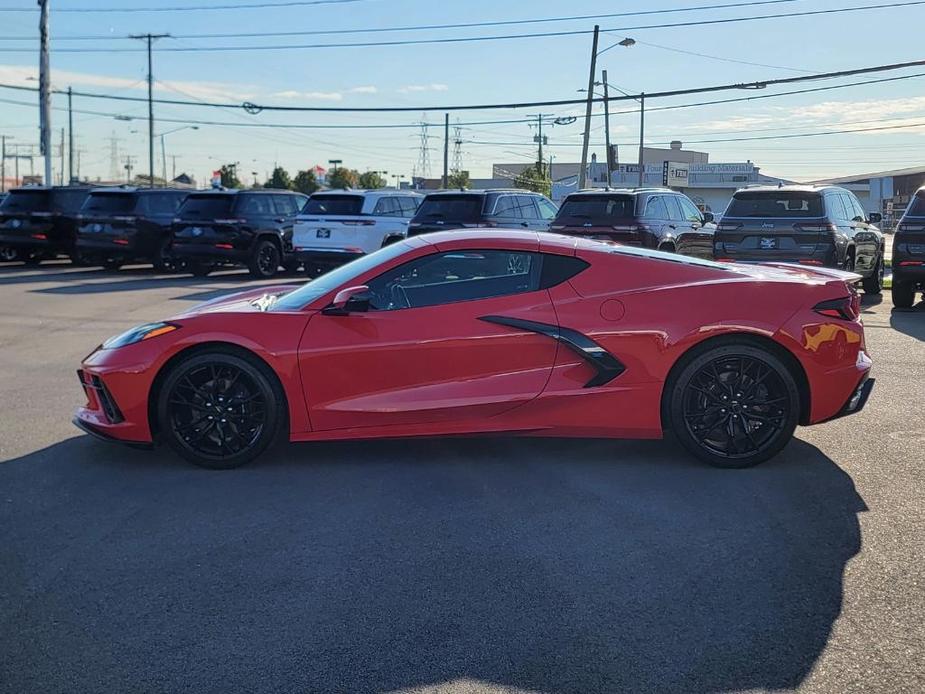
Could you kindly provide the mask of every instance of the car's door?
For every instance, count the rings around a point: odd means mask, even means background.
[[[522,219],[521,226],[537,231],[545,231],[548,226],[541,218],[535,201],[537,196],[527,195],[518,195],[516,198],[518,210]]]
[[[853,224],[852,235],[855,248],[855,269],[866,275],[874,270],[879,259],[881,242],[879,233],[875,231],[876,227],[869,223],[867,213],[854,193],[849,192],[845,194],[846,204],[850,204]]]
[[[656,238],[656,247],[662,243],[666,238],[673,238],[677,232],[677,224],[671,220],[666,202],[664,196],[658,195],[652,195],[647,200],[642,218],[645,224]]]
[[[837,192],[826,196],[827,215],[836,228],[835,239],[837,264],[840,266],[844,264],[848,247],[852,232],[851,212],[849,206],[845,204],[844,196]]]
[[[537,397],[544,388],[556,359],[556,340],[486,320],[491,316],[553,326],[557,320],[547,291],[539,288],[542,257],[534,252],[499,250],[439,251],[416,258],[369,281],[370,310],[346,315],[314,314],[300,344],[299,363],[313,430],[402,425],[452,424],[471,419],[495,416]]]
[[[537,205],[542,224],[541,225],[541,230],[548,231],[553,221],[556,217],[558,212],[556,205],[544,197],[541,196],[536,198]]]
[[[518,196],[511,194],[500,194],[496,198],[488,216],[490,217],[492,222],[498,226],[511,229],[515,229],[528,227],[529,223],[522,218],[517,200]]]

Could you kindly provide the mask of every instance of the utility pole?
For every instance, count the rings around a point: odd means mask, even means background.
[[[52,159],[50,101],[49,36],[49,0],[38,0],[40,7],[40,47],[39,84],[40,96],[40,141],[41,153],[44,157],[44,185],[52,185]]]
[[[164,181],[165,187],[167,183],[167,174],[165,142],[165,137],[163,133],[160,136],[161,151],[162,165],[162,178]]]
[[[605,133],[606,160],[607,180],[607,186],[610,187],[612,180],[612,165],[610,131],[609,108],[609,92],[607,76],[607,70],[602,70],[602,78],[604,94]]]
[[[126,155],[126,162],[124,166],[127,173],[126,176],[126,182],[131,184],[132,178],[132,172],[134,168],[134,163],[135,155]]]
[[[586,182],[588,153],[593,99],[593,93],[595,77],[599,34],[599,25],[595,25],[594,27],[587,94],[587,99],[585,119],[585,127],[583,139],[581,160],[578,183],[578,190],[584,189]]]
[[[6,172],[5,168],[6,154],[6,145],[7,135],[0,135],[0,193],[5,192],[5,186]]]
[[[131,35],[130,38],[147,40],[147,48],[148,74],[147,76],[148,90],[149,129],[148,137],[149,141],[149,187],[154,188],[154,126],[153,103],[153,77],[152,54],[152,44],[154,40],[169,37],[169,34],[154,34],[149,33],[138,35]]]
[[[68,155],[68,184],[74,181],[74,143],[73,122],[72,99],[72,89],[69,85],[68,90],[68,136],[69,140]]]
[[[444,136],[443,161],[443,171],[442,186],[445,190],[448,186],[448,177],[449,133],[449,113],[445,113]]]
[[[645,102],[645,95],[644,92],[640,94],[640,128],[639,151],[639,173],[638,184],[640,188],[644,185],[644,124]]]
[[[64,186],[65,166],[65,128],[61,128],[60,135],[60,153],[61,165],[59,179],[59,185]]]
[[[171,155],[172,163],[172,180],[177,178],[176,169],[176,162],[179,155]],[[255,187],[256,185],[256,172],[252,172],[255,177]]]

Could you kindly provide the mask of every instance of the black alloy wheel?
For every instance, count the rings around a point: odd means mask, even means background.
[[[177,271],[177,267],[171,251],[171,238],[165,237],[159,243],[156,250],[152,264],[155,272],[161,273]]]
[[[685,366],[666,395],[670,398],[670,410],[672,427],[684,446],[702,460],[717,467],[730,468],[750,467],[770,458],[782,449],[791,439],[799,417],[799,394],[794,379],[785,365],[773,354],[760,348],[740,343],[719,347],[700,354]]]
[[[865,278],[862,282],[862,286],[866,294],[881,294],[884,280],[884,263],[882,253],[877,260],[877,264],[874,271],[869,278]]]
[[[263,279],[271,278],[277,274],[281,261],[279,248],[272,240],[264,238],[257,241],[254,248],[248,267],[251,275],[256,278]]]
[[[279,387],[265,369],[248,359],[226,352],[211,352],[197,355],[181,363],[169,373],[160,391],[158,410],[160,429],[170,445],[183,457],[198,466],[215,469],[228,469],[238,467],[254,459],[275,440],[279,426],[286,419],[282,410],[284,399]]]
[[[9,262],[18,260],[20,256],[18,251],[14,248],[10,246],[0,246],[0,261],[5,262]]]
[[[846,253],[845,261],[843,266],[843,270],[847,272],[855,272],[855,258],[853,252]]]

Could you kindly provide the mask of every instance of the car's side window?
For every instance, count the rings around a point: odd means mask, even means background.
[[[372,216],[396,216],[400,211],[396,209],[395,199],[390,196],[379,198],[372,212]]]
[[[676,198],[681,208],[684,215],[684,219],[689,222],[701,222],[703,218],[695,205],[688,199],[684,197],[676,196]]]
[[[511,217],[515,218],[519,217],[517,204],[514,195],[502,195],[497,198],[492,215],[499,217]]]
[[[294,213],[289,195],[275,195],[270,198],[272,202],[273,210],[274,214],[285,217],[292,216]]]
[[[548,221],[555,219],[558,213],[558,209],[555,205],[545,198],[537,198],[537,202],[539,209],[541,218]]]
[[[834,193],[826,197],[829,209],[829,213],[836,222],[846,222],[849,218],[842,200],[842,195]]]
[[[860,202],[853,193],[849,193],[848,197],[852,205],[854,212],[853,216],[855,221],[865,222],[867,218],[867,214]]]
[[[648,219],[669,219],[668,209],[662,197],[663,196],[652,196],[647,200],[644,217]]]
[[[482,299],[535,291],[540,288],[541,256],[533,252],[502,250],[470,250],[466,249],[433,254],[418,258],[386,272],[367,283],[370,291],[370,310],[400,310]]]
[[[516,196],[517,205],[520,214],[519,216],[525,219],[540,219],[532,196]]]
[[[679,198],[676,196],[670,196],[666,199],[666,203],[668,210],[668,217],[673,221],[683,221],[685,218],[679,202]]]

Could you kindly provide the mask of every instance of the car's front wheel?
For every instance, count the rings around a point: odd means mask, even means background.
[[[800,401],[797,385],[786,365],[772,352],[744,342],[732,342],[703,351],[689,359],[665,390],[666,406],[672,429],[683,445],[698,458],[716,467],[729,468],[751,467],[774,456],[790,441],[799,419]]]
[[[0,261],[6,262],[15,261],[19,259],[19,252],[15,248],[8,246],[0,246]]]
[[[283,392],[267,367],[230,351],[214,350],[192,356],[173,367],[160,388],[157,409],[160,431],[171,447],[187,460],[199,466],[214,469],[230,469],[246,464],[261,454],[276,439],[280,426],[286,421]]]

